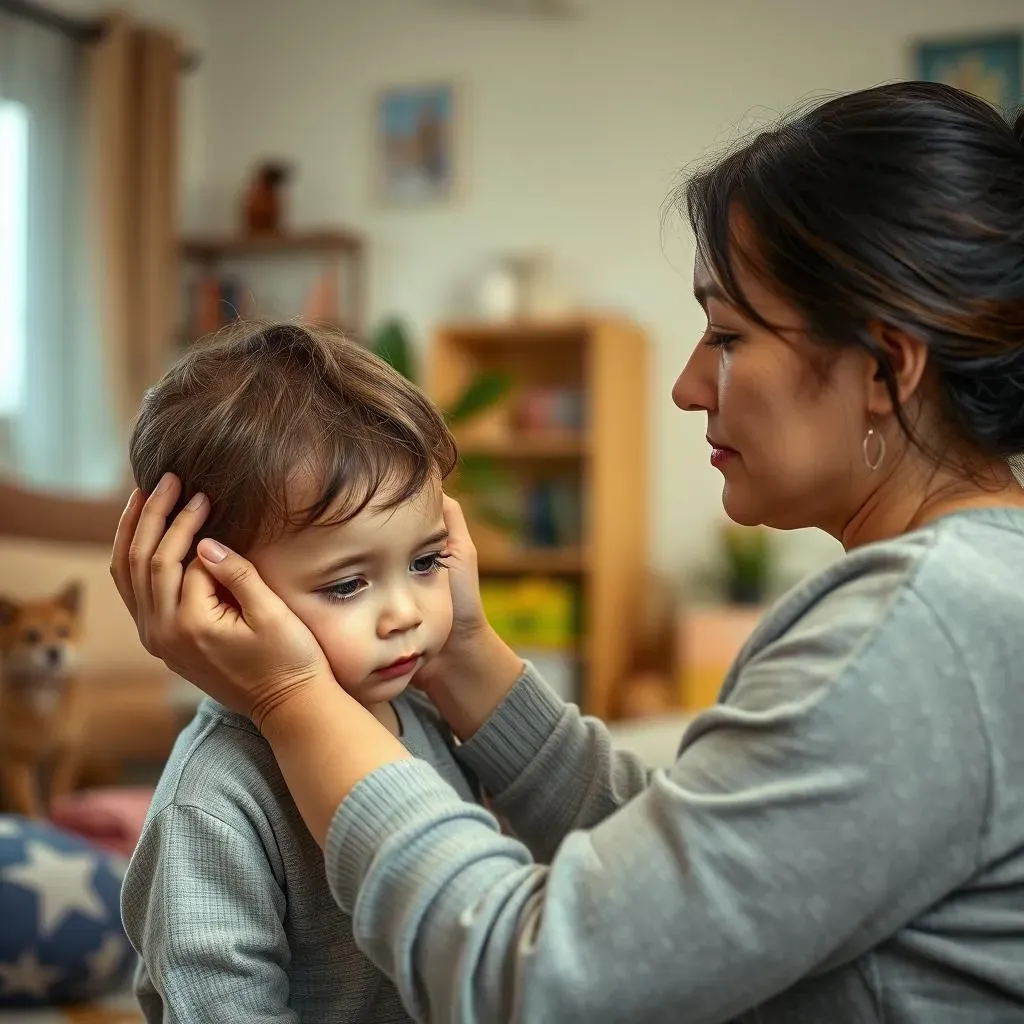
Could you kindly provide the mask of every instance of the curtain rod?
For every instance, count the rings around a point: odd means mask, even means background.
[[[103,36],[103,22],[99,19],[81,19],[64,14],[31,0],[0,0],[0,13],[6,13],[23,19],[41,27],[61,34],[77,42],[85,44],[92,43]],[[200,62],[196,54],[184,54],[182,58],[182,70],[189,71],[196,69]]]

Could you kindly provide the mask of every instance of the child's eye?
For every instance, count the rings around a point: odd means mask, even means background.
[[[440,552],[434,552],[429,554],[420,556],[412,561],[411,568],[414,573],[421,575],[426,575],[443,570],[445,568],[444,561],[448,556]]]
[[[340,603],[355,597],[366,586],[365,581],[359,578],[349,578],[335,583],[319,591],[327,600]]]

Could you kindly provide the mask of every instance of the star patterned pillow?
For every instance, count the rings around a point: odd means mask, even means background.
[[[94,999],[124,986],[135,960],[121,923],[119,897],[126,862],[50,824],[0,814],[0,1007],[45,1005]]]

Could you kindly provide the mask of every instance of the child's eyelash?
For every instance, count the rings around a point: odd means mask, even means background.
[[[322,589],[320,592],[327,601],[335,603],[343,603],[350,600],[356,596],[361,592],[363,581],[356,578],[343,580]],[[354,585],[357,589],[347,592],[342,589]]]
[[[358,596],[366,586],[365,581],[358,578],[351,578],[339,581],[318,591],[326,600],[333,603],[344,603]],[[439,551],[420,556],[413,560],[410,567],[415,574],[421,576],[428,576],[438,572],[447,570],[446,560],[451,556],[447,553]],[[428,563],[418,568],[417,563]]]
[[[450,557],[449,553],[437,551],[414,559],[412,565],[413,569],[421,575],[427,575],[448,569],[445,561]],[[430,560],[427,567],[420,569],[416,569],[417,562],[418,563]]]

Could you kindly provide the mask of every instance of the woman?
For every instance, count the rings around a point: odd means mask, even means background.
[[[464,742],[461,749],[522,841],[502,836],[487,813],[466,805],[335,685],[318,647],[240,557],[205,539],[197,562],[181,571],[201,517],[185,510],[164,533],[175,490],[131,501],[118,531],[111,570],[150,650],[215,696],[252,716],[270,741],[305,821],[325,847],[328,878],[364,949],[397,983],[417,1020],[557,1022],[981,1023],[1024,1019],[1024,662],[1024,495],[1005,460],[1024,448],[1024,117],[1013,130],[982,102],[944,86],[907,82],[840,97],[762,135],[688,183],[680,193],[699,242],[693,282],[709,324],[672,390],[679,408],[704,414],[730,517],[785,529],[816,526],[842,541],[848,555],[773,607],[725,680],[720,702],[688,728],[672,770],[651,775],[632,757],[612,752],[606,730],[554,696],[489,629],[480,606],[474,552],[457,505],[447,504],[456,629],[423,684]],[[219,600],[214,581],[233,594],[240,612]]]

